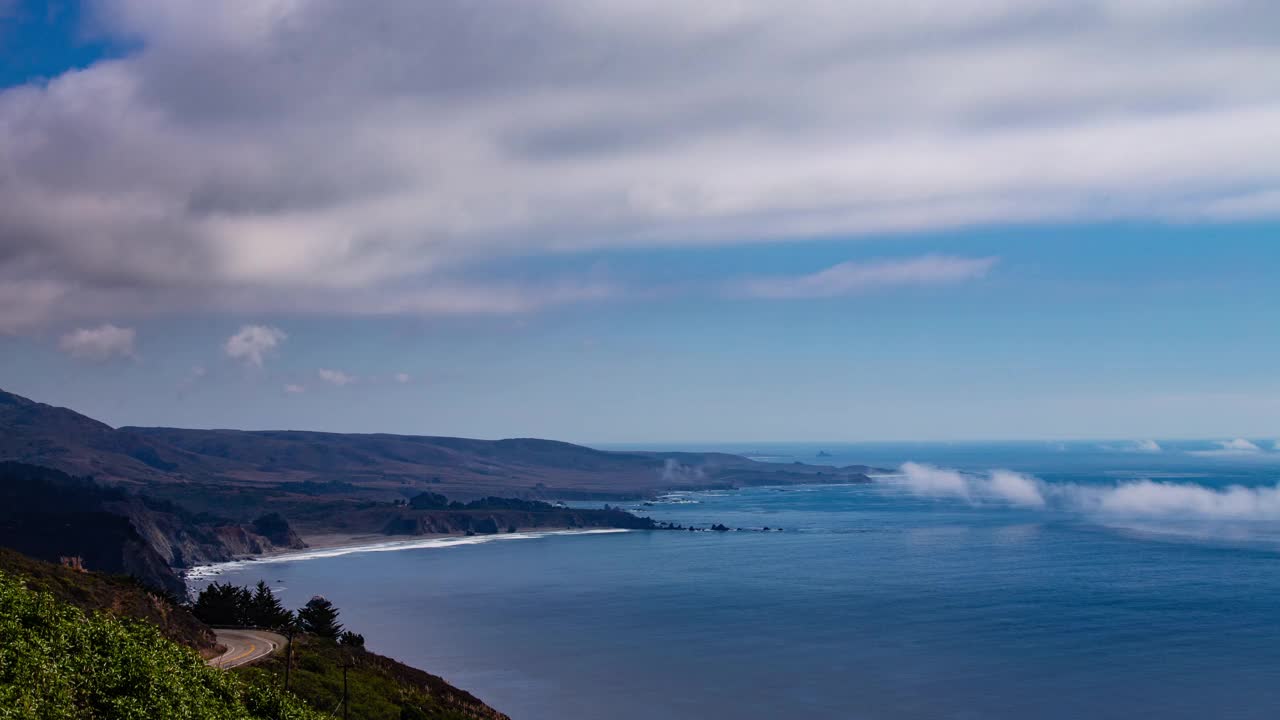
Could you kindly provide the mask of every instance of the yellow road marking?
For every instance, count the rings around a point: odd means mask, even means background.
[[[224,665],[238,661],[252,654],[256,649],[256,645],[250,644],[247,650],[234,657],[229,658],[225,658],[218,664]]]

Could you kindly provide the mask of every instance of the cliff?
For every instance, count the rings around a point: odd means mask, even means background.
[[[201,563],[225,560],[248,553],[260,553],[279,547],[270,537],[256,532],[253,527],[211,517],[194,515],[170,503],[152,501],[119,488],[103,487],[83,478],[73,478],[57,470],[12,462],[0,462],[0,545],[52,562],[74,557],[87,569],[109,573],[130,575],[156,587],[182,596],[186,587],[173,569]],[[279,528],[270,520],[267,528],[277,539],[289,542],[282,547],[304,547],[291,530]]]

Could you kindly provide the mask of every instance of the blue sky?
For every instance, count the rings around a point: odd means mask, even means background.
[[[1280,297],[1280,46],[1257,27],[1278,18],[1258,3],[1170,4],[1166,9],[1097,1],[1068,12],[1054,3],[948,3],[926,19],[886,3],[801,4],[784,18],[726,1],[689,15],[675,3],[600,6],[495,4],[484,14],[452,4],[388,3],[378,16],[352,15],[340,4],[263,3],[253,9],[139,2],[0,6],[0,387],[121,424],[551,437],[583,442],[1279,437]]]

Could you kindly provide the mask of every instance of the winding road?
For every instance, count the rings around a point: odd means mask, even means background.
[[[284,646],[286,639],[281,635],[266,631],[243,629],[214,629],[218,643],[226,647],[226,651],[221,656],[207,660],[208,665],[224,669],[229,669],[254,662],[269,655],[277,649]]]

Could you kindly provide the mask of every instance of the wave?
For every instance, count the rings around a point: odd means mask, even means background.
[[[312,549],[254,558],[249,558],[198,566],[189,569],[184,575],[187,579],[196,580],[217,576],[227,571],[254,565],[302,561],[337,557],[351,554],[422,549],[447,548],[501,541],[533,539],[555,536],[609,534],[631,532],[624,528],[600,528],[598,529],[539,531],[486,535],[438,537]]]
[[[659,496],[650,501],[654,504],[668,504],[675,505],[700,504],[700,501],[694,498],[695,492],[691,491],[687,492],[668,493]]]

